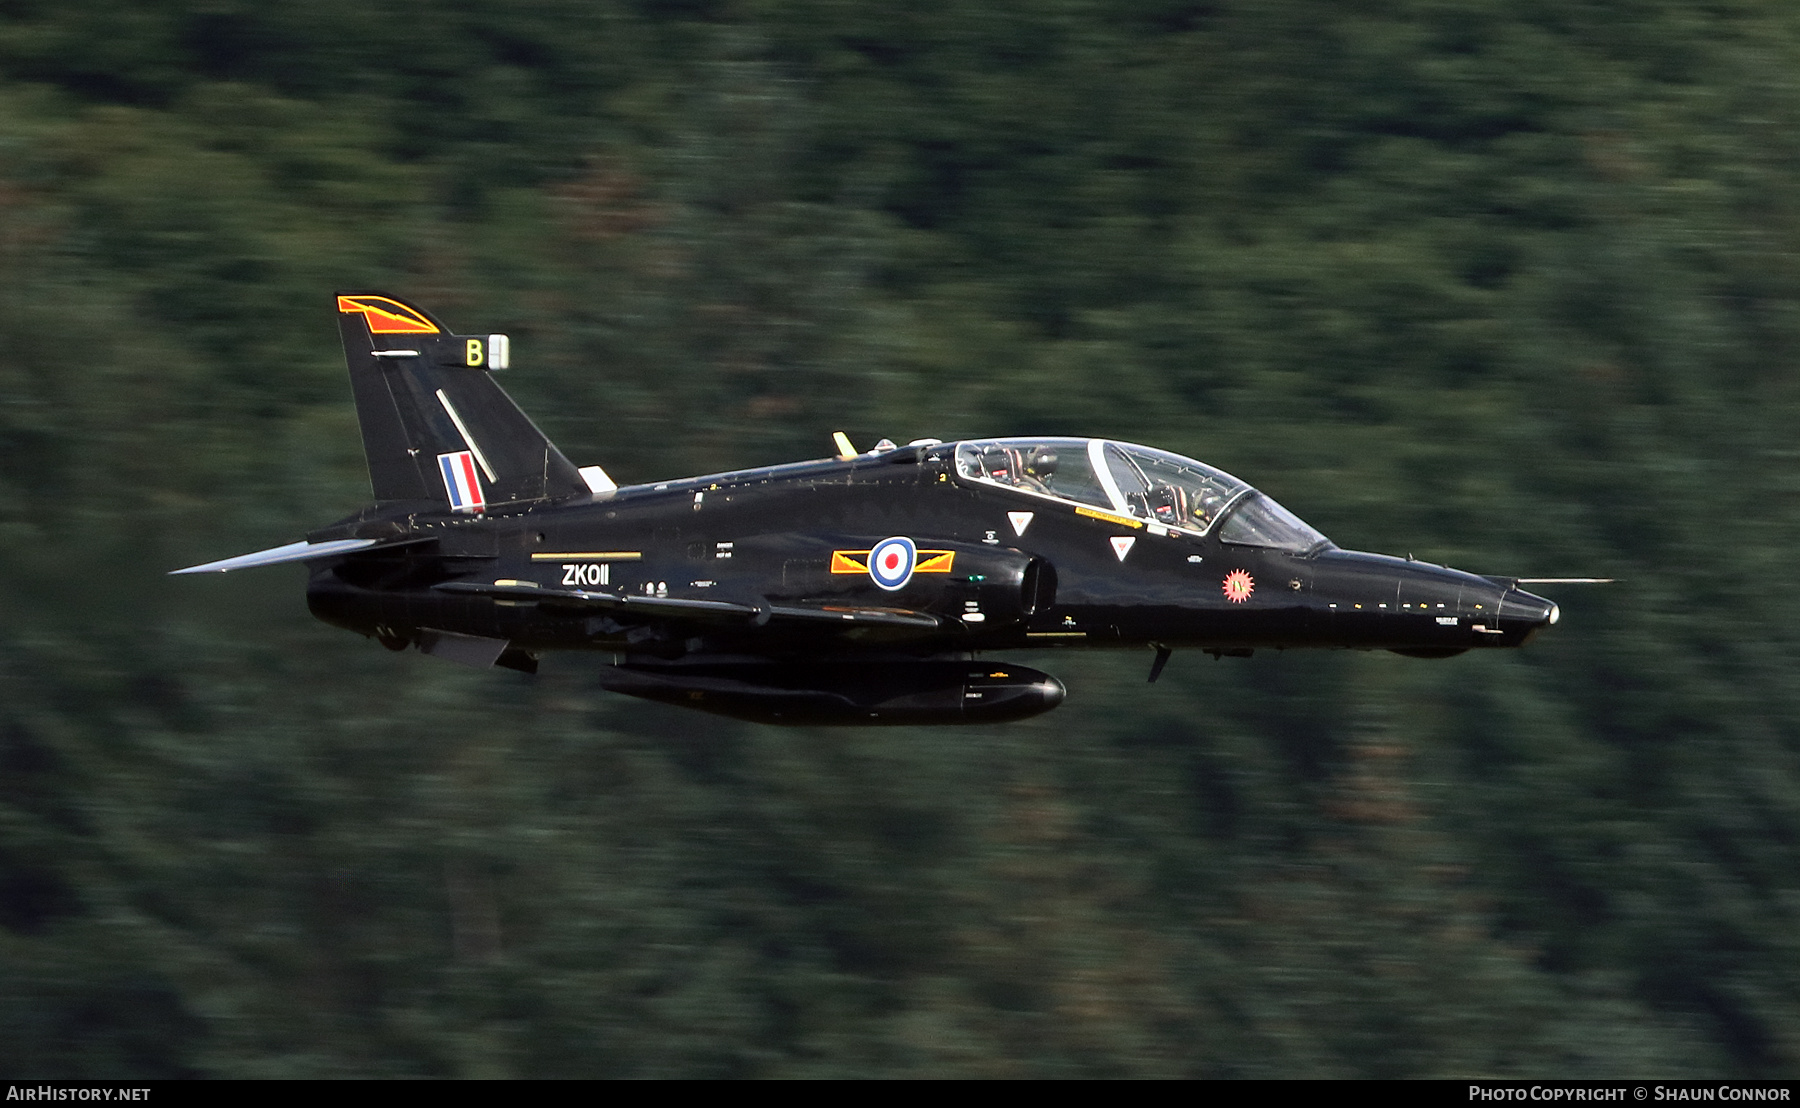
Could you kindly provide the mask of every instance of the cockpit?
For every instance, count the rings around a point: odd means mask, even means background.
[[[959,442],[955,452],[958,475],[965,480],[1130,516],[1180,532],[1205,536],[1217,525],[1220,541],[1306,553],[1330,542],[1325,537],[1271,499],[1235,477],[1197,461],[1161,450],[1102,439],[1053,438],[1037,439],[1009,438]]]

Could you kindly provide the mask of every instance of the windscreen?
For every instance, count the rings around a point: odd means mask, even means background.
[[[1246,499],[1226,520],[1220,532],[1220,539],[1225,542],[1305,553],[1329,541],[1324,536],[1272,499],[1260,493],[1255,493]]]

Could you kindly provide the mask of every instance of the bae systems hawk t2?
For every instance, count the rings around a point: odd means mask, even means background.
[[[446,660],[534,672],[545,651],[584,650],[609,655],[600,683],[620,693],[755,721],[798,724],[1000,723],[1057,707],[1065,690],[1054,676],[991,656],[1023,648],[1153,647],[1152,682],[1175,647],[1238,656],[1258,648],[1351,647],[1433,658],[1522,644],[1559,617],[1556,604],[1519,588],[1520,579],[1480,576],[1414,560],[1343,550],[1266,495],[1221,470],[1163,450],[1097,438],[1009,438],[879,445],[859,454],[840,433],[836,457],[621,488],[599,466],[575,467],[494,382],[511,354],[505,335],[455,335],[427,311],[381,293],[341,293],[335,302],[376,503],[293,544],[176,571],[187,575],[298,561],[309,567],[308,607],[322,621]]]

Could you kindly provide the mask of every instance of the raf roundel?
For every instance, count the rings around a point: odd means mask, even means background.
[[[876,544],[870,551],[868,565],[869,575],[877,586],[888,591],[895,591],[904,587],[910,580],[917,560],[917,551],[913,541],[905,537],[891,537]]]

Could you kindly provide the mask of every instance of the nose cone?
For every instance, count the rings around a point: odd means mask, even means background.
[[[1560,617],[1560,610],[1556,604],[1540,596],[1512,587],[1503,594],[1500,603],[1500,625],[1509,645],[1522,645],[1530,640],[1545,627],[1555,624]]]

